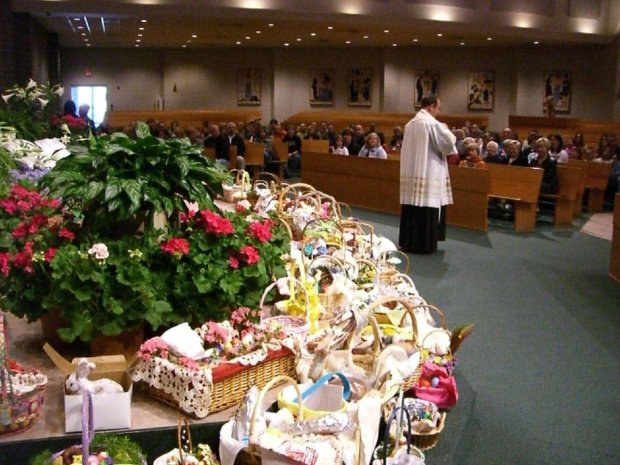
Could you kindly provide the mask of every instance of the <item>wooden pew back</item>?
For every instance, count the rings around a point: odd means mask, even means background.
[[[518,167],[507,165],[492,164],[488,163],[484,167],[490,171],[489,182],[489,188],[488,192],[489,196],[530,203],[536,203],[539,195],[543,174],[543,170],[539,168]]]
[[[616,121],[592,121],[575,118],[570,118],[558,117],[552,118],[521,116],[511,115],[509,118],[509,127],[517,132],[521,141],[524,140],[532,129],[536,129],[545,137],[551,134],[560,133],[563,137],[565,145],[569,138],[573,138],[576,133],[583,133],[585,144],[589,144],[597,148],[602,135],[611,133],[620,136],[620,122]]]
[[[329,153],[329,140],[313,140],[307,139],[309,140],[302,140],[302,155],[305,155],[307,153]]]
[[[590,161],[574,160],[570,160],[568,165],[574,165],[586,169],[588,174],[586,183],[586,187],[604,191],[607,186],[610,171],[611,167],[611,163],[594,162]]]
[[[259,109],[234,109],[232,110],[151,110],[146,111],[138,110],[116,111],[107,111],[104,117],[104,121],[108,123],[114,130],[120,130],[128,125],[132,122],[140,121],[145,122],[150,119],[164,122],[169,126],[172,121],[178,121],[180,126],[185,130],[189,127],[193,127],[199,130],[203,127],[203,122],[207,121],[212,124],[216,124],[232,122],[247,122],[262,118],[262,111]]]

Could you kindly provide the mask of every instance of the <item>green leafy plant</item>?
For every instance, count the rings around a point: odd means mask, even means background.
[[[5,196],[8,192],[10,188],[10,183],[9,179],[10,171],[14,168],[15,164],[13,159],[10,154],[9,151],[2,147],[0,147],[0,197]]]
[[[164,271],[161,275],[171,290],[169,301],[174,309],[173,322],[193,321],[204,322],[208,320],[217,321],[228,318],[231,310],[238,307],[257,308],[262,293],[271,281],[286,274],[283,257],[289,250],[290,239],[284,227],[275,218],[261,218],[247,211],[222,214],[205,209],[182,217],[181,228],[170,233],[162,243],[160,257],[153,265]]]
[[[131,139],[123,133],[116,133],[110,136],[92,137],[78,145],[69,145],[68,149],[73,155],[59,161],[51,172],[43,178],[42,185],[50,190],[51,195],[81,202],[84,230],[95,231],[103,237],[118,237],[124,233],[133,234],[135,230],[122,228],[136,219],[139,224],[145,219],[145,228],[152,228],[155,214],[163,211],[168,219],[175,212],[187,211],[186,201],[197,203],[200,208],[213,208],[212,195],[222,191],[221,183],[231,177],[202,155],[200,148],[192,145],[188,139],[159,139],[151,135],[148,126],[139,122],[136,130],[137,140]]]

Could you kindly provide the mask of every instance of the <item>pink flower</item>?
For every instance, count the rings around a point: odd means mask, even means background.
[[[59,237],[69,239],[69,241],[71,241],[75,238],[75,234],[73,233],[69,230],[65,228],[62,228],[59,232]]]
[[[206,232],[218,234],[232,234],[234,231],[232,224],[228,219],[221,216],[211,211],[207,210],[201,210],[200,213],[200,219],[199,223],[204,223],[204,228]]]
[[[168,354],[169,347],[165,341],[159,337],[155,337],[150,339],[146,341],[141,345],[137,355],[140,359],[146,360],[150,359],[151,355],[156,356],[163,358],[167,358]]]
[[[240,202],[238,202],[235,207],[236,212],[242,213],[247,211],[248,210],[245,206],[245,205]]]
[[[17,211],[17,206],[16,202],[12,199],[8,198],[3,198],[5,199],[0,200],[0,207],[7,213],[11,215],[14,215]]]
[[[245,255],[247,263],[250,265],[257,263],[260,259],[258,251],[253,247],[248,245],[246,245],[240,249],[240,254]]]
[[[46,253],[45,251],[44,257],[45,261],[49,263],[52,261],[56,254],[58,248],[50,247]]]
[[[164,242],[161,246],[161,250],[165,252],[178,258],[189,253],[189,243],[186,239],[180,238],[173,238]]]
[[[196,210],[189,209],[187,214],[183,212],[180,213],[180,222],[183,223],[187,222],[187,221],[192,219],[195,215],[196,214]]]
[[[198,363],[191,359],[186,357],[180,357],[179,362],[182,365],[186,367],[192,371],[198,371],[199,367]]]
[[[263,243],[268,242],[271,238],[271,230],[270,225],[266,223],[255,222],[250,224],[249,229],[251,236],[256,239]]]
[[[237,257],[231,254],[229,257],[229,265],[234,269],[238,269],[239,265],[239,261]]]
[[[12,235],[13,238],[20,238],[25,237],[28,233],[29,226],[26,223],[22,223],[13,230]]]
[[[3,252],[5,253],[0,253],[0,273],[1,273],[5,276],[9,276],[9,272],[10,262],[11,256],[9,252]]]
[[[26,273],[33,274],[34,270],[32,266],[32,260],[34,252],[33,248],[34,246],[34,242],[27,242],[22,252],[16,252],[14,258],[14,265],[19,268],[25,271]]]
[[[106,245],[102,243],[97,243],[92,246],[88,251],[89,256],[90,255],[94,255],[96,259],[100,260],[104,260],[108,258],[109,254],[108,249]]]

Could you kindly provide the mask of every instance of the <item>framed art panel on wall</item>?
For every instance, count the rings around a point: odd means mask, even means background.
[[[572,88],[571,75],[570,71],[550,71],[545,73],[545,88],[543,106],[547,105],[552,102],[552,111],[556,113],[562,113],[566,114],[570,113]]]
[[[348,73],[348,104],[351,106],[371,106],[372,102],[372,90],[373,84],[372,79],[373,69],[357,69],[350,69]]]
[[[469,72],[468,77],[467,108],[470,110],[493,111],[494,107],[494,71],[477,71],[475,72]]]
[[[310,69],[310,105],[333,105],[333,87],[334,71],[331,69]]]
[[[238,69],[238,79],[237,102],[238,105],[261,105],[261,70],[257,69]]]
[[[424,71],[416,72],[414,76],[414,107],[420,109],[422,98],[431,94],[438,94],[439,74],[437,71],[424,70]]]

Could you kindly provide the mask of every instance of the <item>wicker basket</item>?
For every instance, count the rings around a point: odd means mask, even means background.
[[[211,402],[209,409],[209,414],[237,406],[243,399],[248,389],[254,385],[261,389],[272,379],[282,375],[296,377],[296,369],[295,356],[291,351],[253,366],[247,366],[242,370],[228,377],[217,379],[217,368],[213,370],[213,388],[210,394]],[[149,390],[150,396],[177,409],[196,417],[190,412],[185,412],[171,395],[150,385]]]
[[[444,429],[446,417],[447,413],[444,411],[439,413],[440,415],[437,423],[437,427],[428,432],[422,433],[417,433],[412,430],[412,445],[423,451],[428,450],[434,447],[437,443],[439,439],[440,434]]]
[[[310,329],[310,323],[308,319],[308,311],[310,306],[308,293],[302,283],[296,279],[292,278],[288,278],[294,293],[294,286],[297,285],[303,292],[305,299],[305,316],[276,315],[263,318],[262,323],[276,322],[282,325],[285,332],[290,335],[297,335],[301,336],[302,340],[305,340]],[[267,295],[278,283],[278,280],[268,286],[262,294],[259,304],[259,308],[264,311],[264,302]],[[293,294],[290,298],[294,298]]]
[[[45,387],[47,383],[47,377],[38,370],[25,371],[17,364],[11,360],[10,351],[10,341],[8,327],[5,314],[0,311],[0,360],[1,364],[0,369],[0,434],[11,434],[24,431],[32,427],[43,407]]]
[[[411,343],[420,353],[420,361],[414,372],[408,377],[404,381],[400,387],[400,391],[404,392],[414,387],[421,376],[424,362],[422,354],[422,349],[419,343],[417,335],[417,327],[414,309],[410,302],[404,299],[393,297],[384,297],[386,298],[379,299],[372,303],[367,309],[370,314],[373,314],[374,310],[380,306],[390,303],[399,303],[404,306],[406,311],[402,318],[400,326],[402,326],[408,316],[409,316],[412,322],[412,333],[413,337]]]
[[[388,286],[393,276],[401,272],[405,274],[409,273],[410,262],[408,255],[400,251],[395,250],[393,251],[386,252],[379,258],[377,266],[379,271],[381,283]],[[397,265],[391,262],[394,260],[400,260],[404,265],[404,269],[399,270]]]

